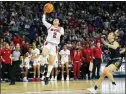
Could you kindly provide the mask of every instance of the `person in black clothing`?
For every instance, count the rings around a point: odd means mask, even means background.
[[[16,75],[16,73],[18,69],[20,64],[21,64],[22,60],[23,59],[22,54],[20,50],[20,45],[18,44],[16,44],[15,50],[12,51],[12,60],[13,58],[12,67],[10,73],[10,84],[8,85],[15,85]]]
[[[126,49],[122,49],[124,50],[120,51],[120,46],[118,42],[117,42],[115,38],[116,36],[117,35],[113,32],[110,32],[108,35],[108,41],[110,42],[106,42],[103,38],[101,39],[103,44],[108,47],[108,48],[110,55],[111,60],[107,63],[106,67],[102,73],[101,74],[101,75],[96,84],[93,88],[89,88],[88,90],[93,93],[96,93],[97,88],[99,87],[106,76],[107,76],[114,86],[115,85],[116,85],[115,81],[113,77],[112,72],[119,69],[122,63],[121,61],[122,59],[121,58],[121,54],[125,52],[126,50]]]

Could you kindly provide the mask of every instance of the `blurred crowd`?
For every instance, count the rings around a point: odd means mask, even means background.
[[[116,39],[121,43],[121,47],[124,47],[126,44],[126,2],[70,2],[66,1],[56,2],[52,2],[53,3],[55,8],[54,12],[51,13],[47,15],[47,21],[51,23],[54,18],[56,18],[60,19],[60,25],[64,27],[65,31],[65,35],[61,37],[61,43],[59,44],[60,50],[63,49],[64,44],[67,44],[69,50],[72,50],[71,46],[73,47],[77,45],[82,49],[84,48],[87,43],[90,43],[90,47],[93,48],[97,42],[100,42],[100,39],[102,35],[103,35],[107,36],[109,31],[114,31],[118,30],[121,36]],[[27,52],[32,43],[35,42],[38,49],[42,52],[42,47],[47,35],[46,28],[42,23],[43,7],[47,2],[41,2],[37,1],[39,2],[0,2],[0,49],[1,51],[4,47],[6,42],[9,43],[11,50],[15,49],[15,45],[18,43],[20,45],[23,55]],[[102,58],[109,58],[109,56],[106,51],[105,57]],[[104,55],[104,47],[105,46],[101,45],[102,50]]]

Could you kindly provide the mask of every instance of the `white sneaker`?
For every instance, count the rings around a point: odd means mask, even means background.
[[[28,82],[27,78],[25,76],[23,79],[23,82]]]
[[[41,78],[42,82],[43,81],[45,77],[43,75]]]
[[[113,92],[117,92],[118,89],[116,85],[112,85],[112,90]]]
[[[88,88],[87,90],[91,92],[92,93],[97,93],[95,89],[93,88]]]
[[[57,81],[57,77],[56,76],[54,80]]]
[[[68,78],[67,76],[66,81],[69,81],[69,77]]]
[[[64,77],[63,76],[61,80],[64,81]]]
[[[54,81],[54,77],[53,76],[50,80],[50,81]]]

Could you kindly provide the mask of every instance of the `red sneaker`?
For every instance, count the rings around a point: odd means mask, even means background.
[[[35,82],[36,82],[36,78],[33,78],[32,81]]]
[[[37,78],[37,82],[40,82],[42,80],[39,78]]]

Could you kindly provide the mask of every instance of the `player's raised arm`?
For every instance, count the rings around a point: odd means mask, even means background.
[[[51,26],[51,24],[46,21],[46,13],[45,10],[42,18],[43,25],[44,24],[45,25],[48,30]]]

